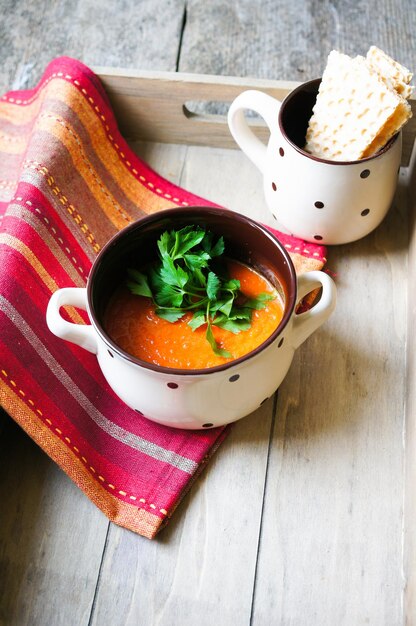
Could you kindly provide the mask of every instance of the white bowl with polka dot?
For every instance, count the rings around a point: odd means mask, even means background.
[[[397,134],[383,149],[373,156],[356,161],[333,161],[312,156],[303,150],[307,126],[315,102],[320,78],[301,85],[290,93],[282,103],[263,92],[252,90],[243,92],[232,103],[228,116],[229,128],[237,144],[263,174],[264,192],[267,205],[281,230],[307,241],[331,245],[351,242],[366,236],[378,226],[387,214],[395,193],[401,157],[401,133]],[[249,127],[244,114],[244,110],[253,110],[264,119],[270,129],[270,138],[267,147],[257,138]]]
[[[223,209],[207,207],[190,207],[163,211],[146,217],[123,229],[102,249],[94,263],[85,288],[62,288],[55,292],[49,301],[46,318],[49,329],[58,337],[74,343],[95,354],[104,377],[119,398],[138,413],[153,421],[172,427],[190,429],[207,429],[233,422],[254,411],[274,393],[286,375],[297,347],[328,318],[334,309],[336,297],[334,283],[326,273],[318,271],[309,272],[297,278],[293,264],[287,251],[267,229],[245,216]],[[280,293],[284,306],[282,321],[273,333],[258,347],[242,357],[215,367],[195,370],[170,368],[143,361],[123,351],[106,332],[103,322],[106,305],[115,289],[125,279],[126,269],[137,260],[139,268],[156,249],[156,242],[163,231],[180,228],[189,224],[204,226],[218,236],[223,234],[230,257],[250,265],[266,276]],[[69,305],[86,309],[91,325],[81,325],[70,323],[61,316],[60,308]],[[322,291],[320,299],[309,311],[297,313],[297,304],[309,293],[320,287]]]

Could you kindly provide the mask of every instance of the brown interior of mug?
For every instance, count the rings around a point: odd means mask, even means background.
[[[146,367],[162,371],[166,368],[141,361],[125,353],[115,345],[106,333],[103,322],[107,305],[115,290],[125,281],[127,268],[132,267],[139,269],[157,259],[157,241],[162,233],[167,230],[179,229],[187,225],[198,225],[211,231],[218,237],[222,235],[225,241],[226,256],[251,266],[266,278],[278,290],[284,304],[283,318],[279,326],[269,339],[252,352],[238,360],[242,360],[267,346],[286,324],[294,308],[296,299],[296,277],[293,265],[287,252],[272,234],[263,227],[245,216],[223,209],[207,207],[188,207],[168,210],[145,217],[124,229],[113,238],[102,250],[93,266],[88,282],[88,297],[90,313],[97,330],[106,343],[125,357]],[[209,369],[222,369],[236,363],[237,360]],[[200,370],[187,370],[186,374],[195,373]]]
[[[321,80],[322,79],[318,78],[303,84],[293,90],[286,98],[283,103],[280,111],[279,120],[280,130],[293,145],[303,150],[306,140],[306,134],[309,121],[312,115],[312,109],[315,104]]]

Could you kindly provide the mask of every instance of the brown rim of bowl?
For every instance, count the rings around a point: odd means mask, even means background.
[[[139,219],[121,230],[109,240],[101,250],[94,262],[88,278],[87,289],[88,314],[97,333],[108,347],[122,358],[146,369],[168,375],[188,376],[205,374],[223,371],[242,363],[257,355],[272,344],[286,326],[295,308],[297,296],[297,280],[294,266],[289,254],[277,238],[265,227],[251,219],[239,213],[226,209],[214,207],[205,207],[194,206],[190,207],[166,209]],[[98,321],[92,303],[92,287],[93,279],[99,268],[101,260],[114,245],[129,232],[136,229],[139,224],[147,225],[169,215],[186,217],[197,211],[199,217],[202,212],[207,212],[213,215],[232,217],[238,221],[249,225],[271,240],[284,258],[289,268],[290,280],[288,287],[292,295],[285,310],[283,317],[275,331],[261,344],[253,350],[239,358],[223,364],[212,367],[197,369],[172,368],[158,365],[139,359],[121,349],[106,333]]]
[[[315,83],[320,83],[322,78],[317,78],[306,82],[293,89],[286,97],[283,101],[279,111],[278,118],[279,127],[283,137],[296,151],[312,160],[331,165],[338,165],[343,166],[347,165],[365,163],[379,157],[389,150],[392,145],[398,138],[400,134],[400,131],[395,134],[384,146],[384,147],[374,154],[370,156],[361,159],[350,161],[339,161],[326,159],[312,155],[301,148],[288,137],[282,125],[281,117],[285,104],[293,98],[298,92]]]

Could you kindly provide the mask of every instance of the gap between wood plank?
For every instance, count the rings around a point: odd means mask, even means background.
[[[180,71],[179,70],[180,60],[182,49],[183,38],[186,25],[187,21],[187,2],[185,2],[183,12],[181,27],[179,37],[178,49],[176,61],[176,72]]]
[[[101,580],[103,566],[109,540],[109,536],[111,524],[111,522],[108,522],[106,535],[100,562],[97,578],[96,584],[92,601],[90,613],[87,626],[91,626],[93,621],[98,593],[99,588]]]
[[[278,389],[274,395],[272,419],[270,427],[268,447],[263,490],[262,504],[260,516],[260,524],[257,545],[256,561],[255,562],[253,586],[250,610],[249,626],[253,626],[253,614],[256,592],[257,570],[258,570],[259,554],[262,536],[263,518],[264,509],[269,468],[270,456],[274,435],[274,430],[278,405]]]
[[[181,188],[183,185],[183,183],[182,182],[184,177],[185,169],[187,161],[188,154],[189,148],[190,147],[186,146],[185,152],[181,168],[179,175],[179,180],[178,184]]]

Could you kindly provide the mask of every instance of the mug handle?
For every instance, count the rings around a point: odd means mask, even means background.
[[[250,159],[259,170],[264,173],[266,161],[266,155],[267,149],[263,142],[255,135],[248,125],[244,115],[244,109],[250,109],[256,112],[264,119],[270,130],[279,130],[278,118],[281,102],[263,92],[255,90],[248,90],[238,95],[231,105],[228,114],[228,123],[230,131],[234,139],[240,148]]]
[[[95,331],[91,325],[83,325],[69,322],[62,318],[60,311],[61,306],[71,305],[86,310],[87,308],[87,292],[86,288],[62,288],[53,293],[49,301],[46,315],[46,319],[49,330],[58,337],[78,345],[96,355],[98,349]]]
[[[320,271],[312,271],[298,276],[298,284],[297,305],[306,295],[314,290],[322,287],[322,292],[319,302],[307,311],[299,314],[295,313],[293,323],[293,344],[296,349],[321,325],[325,322],[334,310],[336,305],[336,289],[335,284],[331,277],[324,272]]]

